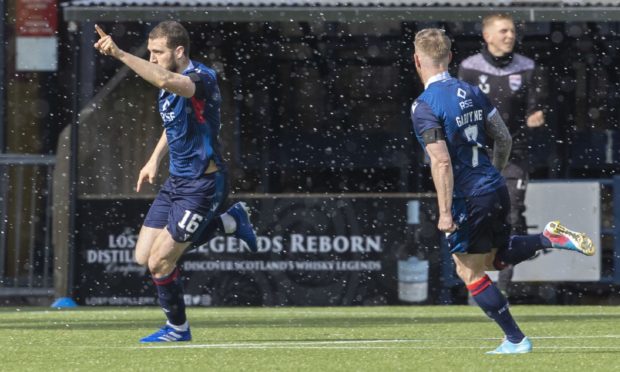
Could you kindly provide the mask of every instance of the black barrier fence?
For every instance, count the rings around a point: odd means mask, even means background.
[[[53,281],[54,253],[52,241],[52,191],[53,187],[52,176],[55,165],[55,157],[46,155],[22,154],[0,154],[0,297],[31,296],[47,296],[53,293]]]
[[[402,194],[394,197],[358,196],[259,197],[246,200],[255,212],[252,217],[258,232],[259,251],[253,254],[235,238],[222,236],[187,251],[180,264],[186,283],[186,303],[199,306],[288,305],[356,305],[414,303],[439,303],[446,295],[441,292],[453,285],[451,275],[452,267],[441,267],[451,261],[441,257],[440,240],[435,224],[436,203],[432,197],[410,194]],[[75,297],[82,305],[156,305],[155,291],[146,270],[133,262],[133,255],[141,224],[150,202],[136,199],[112,200],[79,200],[77,221],[78,235],[75,283]]]

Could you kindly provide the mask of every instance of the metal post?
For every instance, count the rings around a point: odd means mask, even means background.
[[[9,166],[1,165],[0,168],[0,248],[0,287],[4,286],[5,274],[7,233],[6,232],[6,216],[8,213],[8,178]],[[0,47],[3,52],[0,58],[0,154],[4,153],[5,149],[5,101],[5,64],[7,47],[5,43],[6,7],[5,1],[0,0]]]
[[[16,186],[16,190],[20,191],[15,193],[16,199],[14,203],[14,211],[13,215],[14,231],[15,236],[13,249],[14,257],[14,264],[13,287],[18,287],[20,278],[21,266],[21,254],[20,243],[22,222],[23,200],[24,196],[22,192],[24,183],[24,166],[18,166],[16,170],[17,175]]]
[[[5,102],[5,67],[6,54],[7,48],[5,44],[6,40],[5,41],[6,9],[5,1],[0,1],[0,47],[2,51],[3,49],[3,54],[0,58],[0,153],[4,153],[5,149],[5,114],[4,110]]]
[[[79,81],[78,88],[80,89],[76,93],[79,97],[78,102],[89,102],[93,96],[93,92],[95,91],[95,84],[96,70],[94,61],[96,61],[96,57],[95,48],[92,47],[96,40],[94,29],[95,22],[80,22],[80,28],[86,31],[79,34],[80,46],[80,54],[76,57],[80,59],[75,61],[79,67],[79,76],[76,71],[77,80]]]
[[[613,213],[614,223],[613,227],[614,235],[614,241],[613,245],[614,249],[613,254],[613,265],[612,282],[615,284],[620,284],[620,176],[613,176]]]
[[[72,22],[70,26],[70,37],[72,49],[72,57],[74,76],[71,89],[74,93],[72,97],[72,117],[70,135],[70,156],[69,179],[69,218],[68,251],[67,279],[68,283],[66,296],[71,298],[74,284],[74,275],[76,248],[76,237],[75,233],[76,225],[77,197],[79,140],[78,136],[80,116],[80,99],[78,94],[80,86],[79,78],[80,76],[80,49],[84,46],[80,44],[79,28],[79,24]]]
[[[7,164],[0,164],[0,287],[6,285],[5,281],[5,269],[7,253],[7,216],[9,212],[8,205],[8,180],[10,168]]]
[[[274,192],[273,187],[274,173],[281,170],[272,164],[272,153],[274,138],[279,138],[281,131],[279,130],[282,116],[279,109],[282,101],[280,83],[280,75],[278,72],[280,62],[274,63],[267,63],[269,74],[272,78],[268,86],[269,114],[270,115],[269,128],[264,129],[263,144],[263,164],[264,178],[262,187],[264,192]],[[264,23],[264,37],[268,42],[269,48],[264,48],[264,53],[265,59],[268,60],[265,54],[269,54],[278,55],[276,51],[280,37],[280,30],[277,24],[267,23]]]
[[[410,87],[414,85],[412,83],[406,84],[402,81],[411,82],[415,74],[413,70],[413,64],[411,60],[412,48],[414,36],[413,33],[413,25],[408,22],[401,22],[400,26],[401,30],[401,40],[408,40],[408,42],[400,44],[400,56],[399,71],[401,79],[399,83],[401,94],[408,98],[414,97],[408,97],[412,94]],[[405,155],[406,159],[400,165],[399,192],[410,192],[412,191],[419,192],[423,191],[418,187],[419,182],[415,185],[413,190],[410,182],[411,174],[418,175],[419,169],[418,163],[416,160],[417,156],[413,152]],[[412,143],[411,139],[405,143]],[[403,87],[407,87],[406,91]],[[413,179],[418,179],[418,176]]]
[[[38,168],[35,166],[34,174],[31,178],[32,182],[30,192],[31,193],[30,204],[29,228],[28,241],[28,269],[27,285],[29,289],[33,288],[35,285],[34,280],[35,266],[35,254],[36,244],[35,226],[41,224],[36,220],[37,206],[37,185],[36,176]]]
[[[43,261],[44,272],[43,270],[42,288],[53,287],[50,283],[50,276],[53,275],[53,258],[51,258],[52,232],[52,219],[53,197],[53,168],[50,166],[46,166],[46,186],[47,193],[46,198],[45,227],[46,225],[45,235]]]

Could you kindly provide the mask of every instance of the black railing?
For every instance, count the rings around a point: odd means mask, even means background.
[[[0,296],[33,295],[52,295],[53,289],[52,206],[53,171],[55,163],[55,155],[0,154]]]

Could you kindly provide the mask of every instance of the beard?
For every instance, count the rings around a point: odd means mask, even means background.
[[[170,62],[170,64],[165,68],[168,70],[172,72],[178,72],[178,64],[176,60],[174,59],[173,58]]]

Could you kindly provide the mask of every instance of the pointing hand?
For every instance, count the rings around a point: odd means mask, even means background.
[[[95,25],[95,30],[99,35],[100,39],[93,45],[100,53],[104,55],[109,55],[118,58],[122,54],[122,50],[119,49],[112,39],[110,35],[106,34],[98,25]]]

